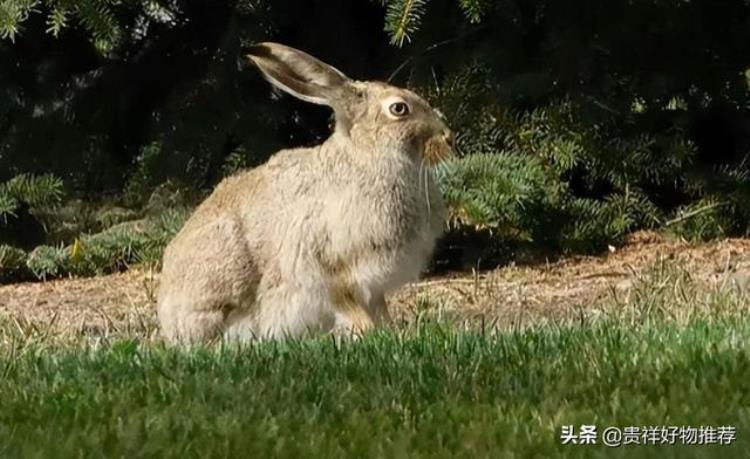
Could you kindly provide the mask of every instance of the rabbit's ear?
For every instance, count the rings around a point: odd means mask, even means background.
[[[266,79],[279,88],[305,101],[317,104],[336,106],[336,100],[341,98],[349,78],[333,67],[301,51],[281,44],[267,42],[255,45],[246,49],[249,59],[259,68]]]

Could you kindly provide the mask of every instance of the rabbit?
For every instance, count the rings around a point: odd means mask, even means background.
[[[327,141],[314,147],[280,150],[261,166],[225,178],[196,210],[165,250],[156,307],[163,337],[171,343],[200,343],[219,339],[244,340],[298,337],[310,332],[360,335],[374,327],[390,323],[385,294],[420,276],[444,227],[444,206],[432,168],[453,154],[454,137],[443,116],[415,93],[380,82],[354,81],[335,68],[299,50],[269,41],[249,47],[247,58],[272,85],[304,101],[333,108],[336,126]]]

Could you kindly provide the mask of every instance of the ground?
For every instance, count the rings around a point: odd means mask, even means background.
[[[553,263],[529,266],[508,266],[487,272],[464,273],[428,278],[405,286],[390,296],[389,303],[394,318],[409,320],[425,309],[436,315],[455,321],[484,321],[495,324],[514,323],[575,315],[581,310],[628,297],[637,279],[660,262],[668,261],[682,268],[696,280],[709,284],[736,282],[745,286],[750,278],[750,239],[729,239],[702,244],[693,244],[668,238],[653,232],[634,233],[626,245],[603,256],[567,258]],[[24,333],[43,330],[47,333],[105,336],[127,334],[132,331],[152,336],[156,335],[155,310],[155,292],[158,285],[158,272],[136,267],[126,272],[93,278],[69,279],[0,286],[0,321],[9,322]]]
[[[0,286],[0,457],[415,457],[712,458],[747,457],[750,442],[750,239],[731,239],[703,244],[683,243],[651,233],[637,233],[626,246],[600,257],[572,258],[544,265],[504,267],[493,271],[429,278],[402,288],[389,299],[394,315],[408,324],[369,334],[354,342],[322,337],[248,345],[166,346],[159,342],[153,304],[159,275],[139,267],[113,276]],[[597,444],[563,444],[563,432],[583,432],[583,425],[597,427]],[[639,444],[605,444],[604,431],[636,431]],[[487,333],[487,325],[503,333]]]

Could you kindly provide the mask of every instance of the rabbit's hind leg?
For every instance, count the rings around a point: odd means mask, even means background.
[[[166,340],[171,343],[202,343],[209,342],[217,338],[223,326],[225,314],[222,310],[209,310],[205,311],[196,311],[178,315],[170,320],[163,320],[163,334]]]
[[[327,297],[325,288],[314,281],[314,277],[301,279],[297,281],[283,281],[272,272],[265,277],[258,290],[255,304],[240,316],[230,317],[230,324],[225,333],[225,338],[242,340],[257,339],[276,339],[300,337],[330,330],[334,324],[334,312]]]
[[[179,234],[166,250],[157,302],[157,313],[164,337],[170,342],[203,342],[210,341],[220,336],[227,318],[234,310],[252,300],[260,277],[256,264],[243,239],[241,225],[232,219],[222,218],[199,225],[194,225],[184,232]]]

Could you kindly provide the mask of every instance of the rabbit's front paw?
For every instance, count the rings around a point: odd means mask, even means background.
[[[374,327],[374,323],[372,319],[366,312],[360,310],[358,311],[349,311],[346,313],[341,312],[336,313],[335,324],[332,330],[332,334],[338,339],[348,339],[357,340]]]

